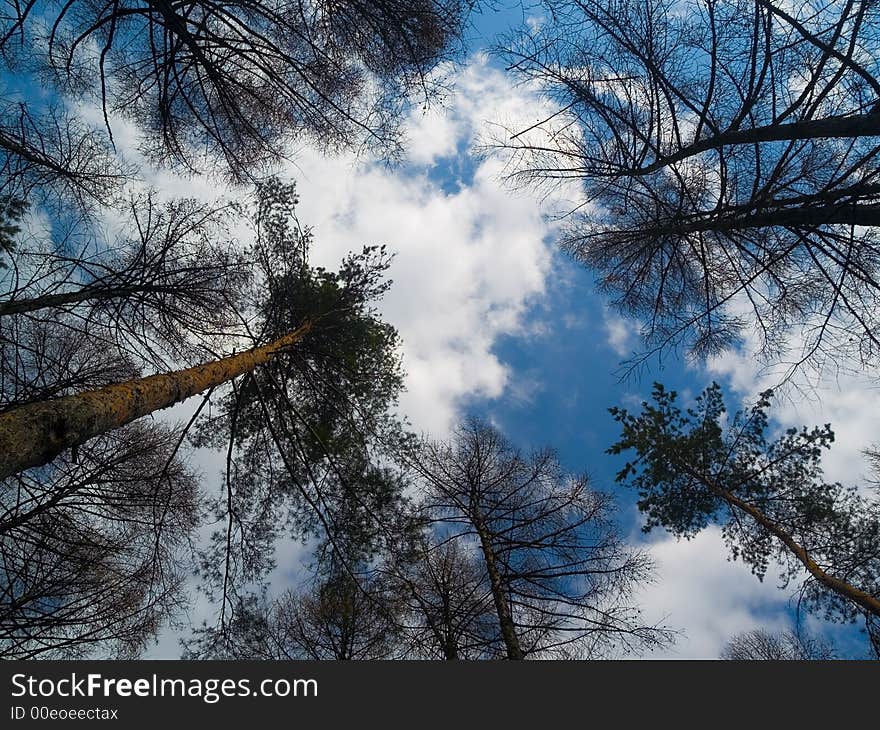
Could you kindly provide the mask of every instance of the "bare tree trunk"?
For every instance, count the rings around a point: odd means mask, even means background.
[[[453,620],[450,610],[448,594],[442,597],[443,603],[443,624],[446,632],[437,630],[433,625],[433,621],[429,620],[432,629],[437,637],[443,652],[444,660],[458,660],[458,648],[456,640],[452,630]]]
[[[444,660],[449,661],[455,661],[459,660],[457,646],[455,640],[450,640],[445,643],[443,651],[444,653]]]
[[[481,547],[490,581],[494,601],[499,621],[500,628],[507,652],[508,659],[521,661],[524,657],[514,623],[504,593],[504,588],[498,571],[493,548],[487,532],[483,524],[475,525],[480,539]]]
[[[732,130],[697,141],[669,155],[659,158],[646,166],[622,171],[624,177],[636,177],[651,174],[668,166],[710,150],[733,145],[780,141],[786,141],[829,138],[849,138],[873,136],[880,136],[880,114],[869,113],[847,116],[808,120],[783,124],[776,124],[742,130]]]
[[[749,215],[721,216],[646,227],[642,230],[645,235],[681,235],[700,232],[724,232],[776,226],[791,227],[831,225],[880,226],[880,204],[859,205],[847,202],[812,207],[808,206],[765,210]]]
[[[24,405],[0,415],[0,478],[47,463],[64,450],[78,445],[95,436],[119,427],[157,410],[169,407],[190,397],[255,369],[300,340],[310,330],[311,324],[307,321],[301,327],[269,344],[183,370],[132,380],[61,398]]]
[[[52,307],[62,307],[92,300],[105,299],[126,298],[142,292],[172,291],[174,287],[148,286],[144,285],[138,286],[133,285],[125,287],[112,287],[88,286],[78,290],[56,294],[49,294],[27,299],[14,299],[10,301],[0,303],[0,316],[26,313]]]

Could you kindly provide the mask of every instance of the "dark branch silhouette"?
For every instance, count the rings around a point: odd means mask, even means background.
[[[522,184],[553,187],[573,180],[581,184],[582,195],[570,217],[562,247],[598,275],[599,285],[622,311],[640,320],[649,353],[680,345],[699,357],[718,353],[752,336],[767,361],[814,367],[845,367],[849,358],[869,366],[878,358],[878,180],[880,145],[880,87],[877,7],[871,2],[805,3],[790,11],[772,0],[692,0],[685,2],[618,0],[614,2],[550,0],[551,20],[541,28],[510,39],[503,50],[513,72],[538,83],[558,105],[559,113],[527,130],[504,130],[493,145],[511,155],[510,177]]]

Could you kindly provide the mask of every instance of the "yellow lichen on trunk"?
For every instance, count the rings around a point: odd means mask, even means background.
[[[52,400],[28,404],[0,415],[0,478],[47,463],[64,450],[78,445],[93,437],[124,425],[160,409],[166,408],[248,372],[272,359],[277,353],[297,343],[311,328],[307,322],[296,330],[268,344],[220,359],[182,370],[109,385],[102,388]]]

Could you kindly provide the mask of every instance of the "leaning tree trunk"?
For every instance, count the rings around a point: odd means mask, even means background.
[[[712,216],[672,222],[661,222],[635,231],[646,236],[679,235],[704,232],[721,233],[771,227],[815,227],[827,225],[843,225],[873,227],[880,226],[880,204],[856,204],[848,201],[812,206],[808,205],[800,205],[796,207],[757,209],[757,212],[747,214]]]
[[[748,514],[784,544],[787,548],[815,579],[826,588],[849,600],[871,614],[880,617],[880,598],[872,595],[835,576],[828,574],[814,561],[805,548],[794,540],[792,536],[781,528],[758,509],[727,491],[719,488],[718,494],[732,505],[737,507]]]
[[[0,478],[49,462],[65,449],[74,447],[95,436],[125,425],[152,412],[169,407],[199,393],[253,370],[296,343],[309,331],[311,324],[307,323],[269,344],[183,370],[132,380],[61,398],[24,405],[0,415]]]
[[[524,657],[515,626],[504,592],[503,582],[499,573],[492,544],[485,526],[481,525],[475,525],[480,540],[482,551],[485,561],[502,636],[506,649],[508,660],[522,660]]]
[[[4,316],[31,312],[49,308],[59,308],[92,300],[105,300],[130,297],[134,294],[152,292],[171,291],[172,287],[142,286],[111,287],[87,286],[79,290],[57,294],[49,294],[37,297],[24,299],[15,299],[0,303],[0,316]]]
[[[817,582],[860,607],[868,614],[880,617],[880,597],[872,595],[840,578],[829,574],[816,563],[806,549],[788,532],[754,505],[744,500],[710,480],[698,475],[694,470],[683,468],[687,473],[707,486],[711,491],[730,505],[747,514],[782,543],[813,577]]]
[[[833,138],[856,138],[872,136],[880,136],[880,114],[872,113],[833,117],[726,131],[694,142],[668,155],[659,158],[645,166],[621,171],[621,177],[634,177],[647,176],[664,168],[708,151],[736,145],[752,145],[765,142],[790,141]]]

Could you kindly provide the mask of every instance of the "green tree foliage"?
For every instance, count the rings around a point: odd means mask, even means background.
[[[824,482],[820,458],[835,438],[830,426],[789,429],[773,440],[768,434],[772,391],[764,392],[753,407],[728,418],[720,386],[713,384],[696,399],[694,406],[683,410],[677,403],[677,394],[655,383],[651,402],[644,402],[638,415],[616,407],[610,411],[621,428],[621,438],[608,450],[612,455],[632,451],[636,456],[617,474],[617,481],[639,490],[638,507],[646,516],[645,531],[662,526],[677,536],[692,537],[710,524],[720,524],[733,558],[742,560],[762,579],[772,563],[780,563],[785,583],[806,577],[800,585],[800,604],[832,620],[850,622],[863,615],[873,636],[880,611],[880,504],[852,487]]]
[[[337,273],[308,265],[311,232],[298,224],[295,215],[296,198],[293,187],[274,180],[262,185],[251,213],[255,238],[251,255],[257,264],[247,327],[256,342],[272,341],[278,333],[306,320],[313,324],[309,334],[287,355],[247,375],[216,401],[210,416],[198,424],[194,443],[226,450],[226,493],[216,502],[214,513],[221,525],[200,560],[206,589],[222,595],[221,623],[236,592],[262,580],[274,564],[273,551],[280,536],[317,539],[318,564],[335,575],[359,571],[397,530],[403,514],[401,478],[381,460],[401,437],[401,425],[391,413],[402,384],[397,332],[378,317],[374,303],[390,285],[382,279],[390,260],[382,248],[369,248],[345,259]]]

